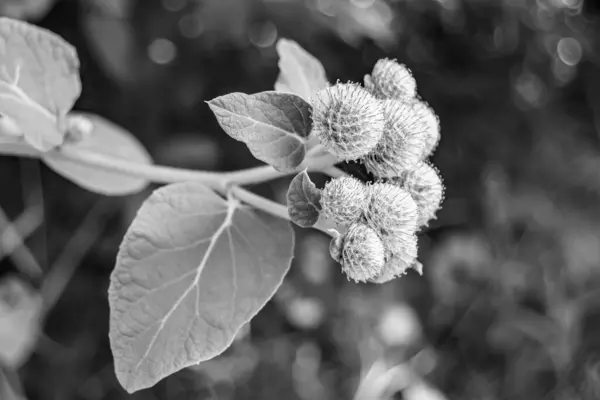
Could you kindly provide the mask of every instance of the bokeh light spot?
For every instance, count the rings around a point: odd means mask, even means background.
[[[173,42],[167,39],[163,38],[159,38],[152,42],[148,48],[148,55],[150,59],[154,62],[158,64],[167,64],[173,61],[176,56],[177,52],[176,47]]]
[[[202,35],[204,31],[204,26],[198,15],[193,13],[182,16],[179,22],[179,29],[182,35],[187,38],[196,38]]]
[[[584,0],[559,0],[563,7],[574,8],[578,8],[582,5],[583,1]]]
[[[265,23],[257,26],[253,29],[251,29],[248,35],[251,43],[258,47],[264,48],[272,46],[275,42],[277,38],[278,32],[277,27],[271,22],[269,21]]]
[[[540,106],[543,100],[545,88],[543,83],[538,76],[528,71],[521,74],[517,79],[515,83],[515,88],[517,92],[524,101],[531,106],[536,107]]]
[[[582,55],[582,47],[577,39],[571,38],[566,37],[561,39],[558,43],[557,48],[557,52],[558,56],[562,62],[570,66],[576,65],[580,62]]]
[[[187,0],[162,0],[163,7],[168,11],[175,12],[182,10],[187,4]]]

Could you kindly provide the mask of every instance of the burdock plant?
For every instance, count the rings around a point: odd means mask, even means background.
[[[433,111],[416,97],[416,85],[407,68],[391,60],[378,61],[365,88],[355,83],[328,84],[322,64],[291,40],[281,39],[277,44],[280,72],[275,91],[226,94],[206,102],[227,135],[246,144],[250,152],[266,165],[232,172],[197,171],[156,165],[144,147],[131,133],[98,115],[71,110],[81,91],[77,50],[52,32],[18,21],[0,17],[0,153],[40,159],[46,166],[83,188],[107,196],[125,196],[143,191],[150,182],[163,184],[144,201],[119,246],[108,292],[110,311],[109,334],[117,379],[129,393],[151,386],[179,370],[217,356],[229,347],[239,329],[256,315],[282,283],[292,261],[295,235],[289,220],[305,228],[312,227],[332,236],[331,253],[349,278],[356,281],[385,282],[403,274],[417,262],[416,229],[433,217],[440,205],[443,191],[437,172],[424,164],[439,140],[439,124]],[[294,174],[287,195],[287,207],[250,192],[245,186]],[[363,162],[378,181],[369,185],[340,171],[335,164],[348,160]],[[312,172],[324,173],[333,178],[322,190],[309,180]]]

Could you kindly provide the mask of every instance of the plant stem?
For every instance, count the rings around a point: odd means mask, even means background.
[[[216,190],[222,191],[229,186],[261,183],[289,175],[297,171],[284,172],[279,171],[268,165],[261,166],[229,172],[219,172],[195,170],[148,164],[137,163],[112,157],[94,152],[65,146],[59,150],[47,153],[43,157],[72,162],[78,164],[113,172],[158,183],[174,183],[188,181],[199,181]],[[307,158],[306,162],[296,170],[300,171],[305,168],[310,172],[317,172],[328,171],[337,176],[344,173],[332,167],[334,162],[333,158],[321,157],[317,159]]]
[[[330,166],[332,167],[325,168],[320,171],[330,176],[334,178],[336,177],[347,176],[347,174],[338,168],[334,166]]]
[[[223,195],[229,192],[242,201],[257,208],[283,219],[290,220],[286,206],[272,201],[241,188],[240,185],[254,184],[268,181],[289,175],[305,168],[310,172],[324,172],[333,177],[345,175],[344,172],[333,166],[337,160],[331,155],[319,155],[319,148],[314,148],[310,150],[304,163],[296,171],[284,172],[278,171],[271,166],[267,165],[230,172],[221,172],[203,171],[140,163],[124,160],[82,149],[65,146],[60,149],[44,154],[41,158],[49,158],[113,172],[158,183],[173,183],[189,181],[199,181]],[[331,236],[331,233],[324,227],[316,224],[315,228]]]
[[[247,204],[276,216],[286,220],[290,220],[287,207],[281,204],[258,195],[238,186],[234,186],[230,189],[230,193],[237,199]],[[333,236],[326,226],[319,223],[312,227],[330,236]]]
[[[157,183],[174,183],[188,181],[199,181],[214,189],[223,190],[227,185],[258,183],[274,179],[286,175],[286,173],[280,172],[268,165],[231,172],[221,172],[203,171],[156,165],[138,163],[115,158],[95,152],[67,147],[64,147],[58,151],[48,153],[43,157],[50,157],[56,160],[69,161],[77,164],[100,169],[150,181]]]

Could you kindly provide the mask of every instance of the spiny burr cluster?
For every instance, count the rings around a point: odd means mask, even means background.
[[[381,59],[376,62],[371,75],[365,75],[365,86],[379,98],[392,99],[414,98],[416,95],[417,84],[409,69],[405,66],[389,59]]]
[[[433,220],[444,198],[444,187],[438,171],[428,160],[438,144],[440,137],[439,120],[432,108],[417,96],[415,79],[407,68],[393,60],[383,59],[376,63],[371,74],[365,76],[365,88],[353,83],[337,84],[318,92],[313,100],[313,132],[327,150],[342,160],[359,160],[375,178],[375,184],[366,184],[352,177],[333,178],[323,189],[321,201],[323,217],[337,224],[340,232],[330,243],[330,255],[342,265],[343,272],[354,281],[383,283],[402,275],[411,267],[420,270],[420,265],[417,260],[417,232]]]
[[[331,248],[332,256],[337,255],[337,261],[341,263],[342,271],[351,279],[364,282],[380,274],[385,264],[385,246],[377,231],[365,224],[359,223],[355,223],[350,226],[344,235],[333,239]]]
[[[322,207],[322,216],[336,223],[342,233],[333,238],[330,245],[331,256],[341,264],[343,272],[352,280],[362,282],[368,281],[382,283],[402,274],[415,263],[417,254],[417,239],[416,235],[420,213],[418,205],[406,187],[394,183],[381,181],[373,184],[366,184],[354,178],[348,177],[339,177],[331,180],[322,191],[321,203]],[[340,188],[338,192],[346,195],[334,195],[331,188]]]
[[[327,150],[343,159],[357,159],[375,147],[381,139],[384,132],[384,115],[377,101],[368,91],[356,84],[337,84],[318,92],[313,100],[313,133],[319,138],[321,143]]]
[[[409,193],[416,203],[418,211],[418,215],[417,226],[426,226],[430,220],[433,219],[443,200],[444,194],[444,187],[437,168],[428,162],[421,162],[415,169],[405,171],[398,177],[392,178],[390,182],[405,189]]]
[[[426,142],[422,123],[415,122],[413,104],[396,100],[386,100],[380,101],[385,117],[384,135],[375,148],[363,157],[363,161],[368,171],[379,177],[386,177],[395,176],[406,170],[412,169],[424,157],[426,146]]]
[[[326,184],[321,193],[321,214],[325,217],[339,225],[349,225],[353,222],[359,219],[367,205],[367,198],[368,194],[365,185],[358,179],[351,177],[339,177],[341,178],[331,180]]]

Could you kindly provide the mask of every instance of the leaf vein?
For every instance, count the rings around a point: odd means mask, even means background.
[[[136,371],[148,356],[166,323],[185,298],[192,291],[194,287],[198,285],[202,272],[211,253],[218,239],[231,223],[233,215],[237,207],[235,203],[228,203],[228,212],[223,222],[212,237],[210,243],[200,264],[196,271],[196,275],[192,283],[177,300],[171,308],[159,322],[159,326],[155,334],[152,338],[146,350],[136,365],[133,369]]]
[[[230,229],[227,229],[227,233],[229,242],[229,245],[232,257],[232,278],[233,290],[231,304],[232,304],[232,314],[229,321],[233,321],[235,314],[234,307],[233,307],[236,303],[237,293],[238,289],[237,282],[237,266],[233,241],[231,231]]]

